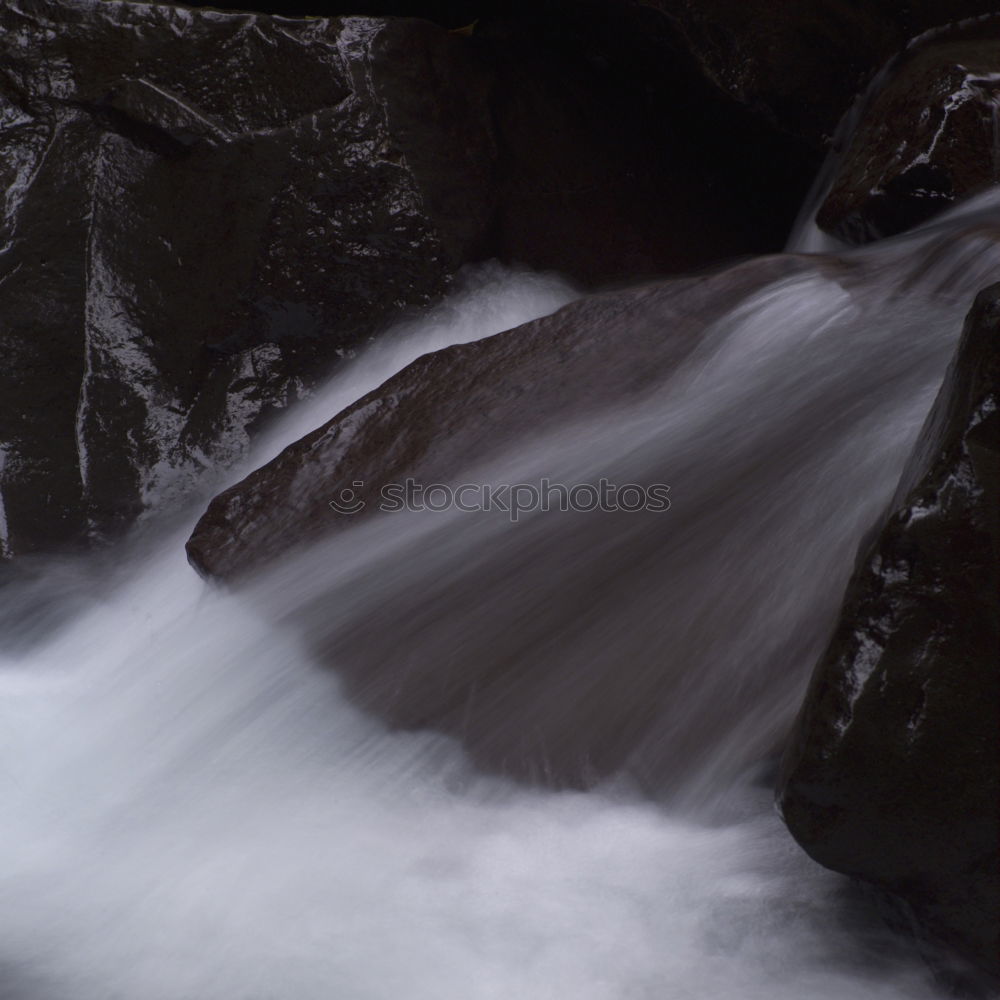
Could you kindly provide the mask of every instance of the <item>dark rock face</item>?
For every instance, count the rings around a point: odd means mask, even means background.
[[[492,146],[484,75],[468,60],[461,40],[426,22],[355,19],[296,21],[117,2],[26,0],[0,8],[0,168],[4,190],[0,418],[0,549],[8,556],[114,533],[157,499],[188,487],[200,469],[228,465],[245,445],[248,431],[273,408],[282,407],[402,308],[430,302],[461,262],[479,255],[491,214]]]
[[[853,98],[884,62],[901,49],[909,39],[929,29],[952,22],[993,12],[996,7],[987,0],[932,0],[903,4],[890,0],[724,0],[655,0],[655,6],[676,22],[707,75],[725,92],[787,130],[817,144],[831,134]]]
[[[700,74],[721,92],[781,128],[817,146],[830,135],[852,99],[877,69],[910,39],[931,28],[995,11],[992,0],[920,0],[903,4],[890,0],[485,0],[479,3],[463,0],[253,0],[250,8],[288,14],[356,14],[425,17],[454,29],[477,21],[476,30],[489,30],[493,22],[515,20],[546,36],[586,38],[604,59],[629,59],[633,75],[647,56],[655,51],[656,74],[667,75],[680,63],[695,63]]]
[[[817,217],[817,223],[829,233],[851,243],[863,243],[902,231],[928,219],[947,206],[1000,182],[1000,147],[996,146],[1000,116],[1000,16],[980,31],[988,37],[929,44],[908,55],[886,86],[873,100],[855,134],[837,178]]]
[[[195,0],[186,6],[197,7],[215,7],[226,6],[236,9],[262,12],[292,17],[341,16],[346,15],[380,17],[412,17],[430,20],[453,30],[467,26],[482,16],[489,7],[489,3],[472,0],[248,0],[221,5]]]
[[[992,10],[990,0],[930,0],[918,4],[833,0],[642,0],[535,0],[482,6],[472,39],[496,60],[501,82],[494,111],[501,151],[498,245],[500,254],[538,267],[563,269],[586,281],[666,273],[748,252],[767,252],[781,249],[840,118],[877,70],[919,32]],[[613,234],[607,244],[593,239],[593,232]]]
[[[778,793],[781,811],[794,837],[819,863],[871,883],[921,936],[951,947],[991,975],[1000,977],[1000,585],[998,578],[1000,483],[1000,284],[981,293],[968,319],[962,343],[903,479],[895,509],[863,557],[849,587],[838,629],[817,669],[783,762]]]
[[[496,73],[493,114],[498,146],[498,201],[495,233],[497,256],[542,269],[555,269],[590,284],[671,274],[751,253],[780,251],[819,161],[805,144],[780,132],[722,93],[705,77],[680,38],[668,34],[669,22],[651,9],[603,10],[575,8],[560,18],[537,10],[534,16],[483,18],[469,41]]]

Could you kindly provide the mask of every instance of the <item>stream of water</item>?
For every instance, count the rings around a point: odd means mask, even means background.
[[[772,810],[772,792],[753,765],[781,738],[834,618],[859,540],[887,503],[948,363],[974,292],[1000,274],[1000,199],[992,194],[912,237],[851,253],[844,281],[817,271],[762,288],[707,331],[702,346],[652,397],[536,442],[497,464],[490,474],[581,476],[618,467],[627,430],[629,465],[668,470],[675,503],[655,535],[623,531],[620,542],[649,554],[616,591],[581,618],[559,600],[527,628],[523,656],[547,657],[554,675],[603,670],[610,649],[630,658],[665,650],[698,681],[669,688],[668,726],[650,726],[621,776],[586,792],[534,789],[475,771],[456,742],[428,732],[392,732],[344,699],[336,674],[315,665],[309,631],[273,622],[332,586],[344,599],[322,624],[327,632],[369,621],[381,658],[413,648],[412,615],[438,608],[428,656],[446,639],[479,656],[524,618],[524,597],[568,587],[557,566],[577,580],[605,572],[605,550],[570,565],[542,557],[522,587],[483,586],[495,627],[472,632],[482,613],[456,621],[447,601],[474,584],[468,565],[493,582],[518,546],[542,544],[552,522],[380,521],[345,534],[310,562],[278,567],[247,598],[228,595],[202,583],[183,560],[189,523],[87,566],[51,564],[43,582],[6,594],[0,675],[0,999],[5,1000],[715,1000],[929,1000],[940,995],[918,959],[889,935],[844,879],[817,868],[790,839]],[[382,341],[285,422],[251,459],[259,463],[424,351],[494,333],[556,309],[577,294],[559,279],[490,268],[474,273],[448,304]],[[657,769],[676,771],[676,795],[665,804],[639,791]],[[679,756],[672,739],[689,718],[702,736],[699,753]],[[83,589],[90,593],[67,622],[43,608]],[[536,626],[561,629],[561,647],[533,644]],[[539,711],[555,713],[557,696],[546,688]]]

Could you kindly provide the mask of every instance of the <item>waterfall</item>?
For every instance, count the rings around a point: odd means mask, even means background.
[[[884,508],[939,385],[973,294],[1000,272],[1000,198],[991,193],[908,236],[828,259],[736,302],[669,379],[647,395],[530,441],[475,475],[488,482],[541,475],[576,481],[646,472],[671,485],[672,506],[652,532],[621,518],[602,543],[554,515],[511,521],[401,515],[358,526],[234,596],[202,584],[183,560],[184,524],[87,566],[51,563],[42,582],[6,590],[7,641],[0,649],[0,782],[5,805],[0,854],[0,997],[4,1000],[332,1000],[398,1000],[780,998],[921,1000],[939,995],[919,962],[887,933],[841,878],[816,868],[783,832],[759,767],[780,740],[833,621],[859,541]],[[621,772],[588,792],[544,790],[478,772],[452,738],[427,731],[393,732],[345,698],[340,674],[316,666],[317,647],[366,668],[460,649],[468,657],[488,656],[520,628],[512,655],[542,671],[536,722],[577,727],[575,687],[621,663],[634,705],[655,703]],[[438,311],[375,346],[257,450],[259,463],[425,350],[488,335],[557,308],[576,294],[558,279],[488,269]],[[84,580],[93,595],[68,614],[62,603]]]

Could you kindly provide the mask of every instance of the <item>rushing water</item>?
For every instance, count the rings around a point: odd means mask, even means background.
[[[999,272],[994,196],[914,238],[855,253],[843,281],[816,273],[763,288],[706,333],[703,346],[658,397],[603,417],[599,427],[567,428],[499,464],[496,472],[586,474],[621,459],[620,433],[628,427],[632,462],[667,463],[677,504],[674,535],[659,536],[666,573],[644,565],[641,615],[597,603],[570,659],[590,643],[647,644],[673,634],[696,656],[706,685],[747,692],[747,719],[714,735],[690,775],[675,759],[650,758],[680,771],[688,792],[666,807],[642,798],[626,776],[587,793],[543,791],[476,774],[451,740],[428,733],[391,733],[345,701],[334,675],[311,662],[312,635],[272,621],[337,579],[351,599],[324,626],[335,629],[376,613],[381,591],[389,608],[412,612],[405,595],[419,591],[440,602],[453,575],[467,591],[466,565],[479,559],[485,576],[522,528],[538,533],[541,520],[477,529],[475,550],[452,518],[451,543],[389,578],[377,566],[444,530],[441,523],[384,520],[343,536],[321,560],[277,569],[247,601],[205,587],[183,562],[185,530],[102,563],[100,580],[75,567],[51,568],[45,585],[8,597],[6,654],[0,681],[0,901],[0,998],[7,1000],[532,1000],[569,997],[587,1000],[923,999],[938,996],[918,961],[890,937],[841,879],[814,866],[790,840],[771,809],[771,790],[749,778],[735,744],[765,749],[786,723],[835,610],[859,539],[886,501],[947,364],[972,294]],[[378,383],[420,351],[489,334],[556,308],[574,294],[559,281],[493,270],[432,317],[387,340],[290,421],[254,458],[258,461]],[[95,595],[66,626],[39,640],[57,618],[27,612],[51,589],[73,594],[85,585]],[[713,702],[696,686],[672,690],[678,708],[704,720]],[[516,629],[521,610],[490,591],[497,620]],[[395,650],[391,615],[375,620],[386,656]],[[683,626],[694,614],[711,640],[693,644]],[[785,649],[781,670],[767,660]]]

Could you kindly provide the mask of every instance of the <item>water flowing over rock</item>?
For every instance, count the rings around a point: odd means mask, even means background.
[[[4,514],[2,549],[7,556],[114,532],[171,491],[182,491],[202,469],[231,465],[258,420],[287,403],[399,311],[435,299],[460,263],[478,255],[490,214],[492,142],[485,105],[485,78],[467,59],[459,40],[427,22],[357,19],[295,21],[131,3],[19,0],[0,9],[0,159],[5,195],[0,393],[0,484]]]
[[[1000,14],[967,32],[971,37],[930,42],[908,53],[883,89],[875,95],[858,127],[832,187],[816,218],[821,228],[847,242],[860,243],[898,233],[928,219],[950,205],[1000,182]]]
[[[237,583],[262,614],[290,624],[338,674],[352,698],[399,728],[432,727],[457,736],[481,768],[554,785],[587,786],[623,769],[664,794],[683,794],[710,772],[716,788],[780,746],[833,621],[861,531],[888,502],[958,335],[966,303],[1000,263],[997,232],[982,223],[841,258],[777,257],[748,262],[726,271],[593,296],[511,332],[423,357],[212,502],[188,542],[189,559],[205,574]],[[670,485],[669,510],[531,505],[515,520],[501,507],[389,513],[407,479],[418,485],[599,484]],[[894,290],[917,286],[921,305],[901,308]],[[931,317],[931,325],[910,339],[911,323]]]
[[[862,557],[848,590],[837,630],[817,669],[783,763],[779,786],[780,809],[792,834],[818,862],[877,886],[891,905],[896,920],[930,941],[943,942],[1000,978],[1000,629],[1000,581],[998,577],[1000,476],[1000,284],[981,293],[969,317],[960,348],[903,479],[890,515]]]
[[[910,231],[849,249],[820,233],[814,221],[863,106],[842,119],[832,155],[800,206],[812,168],[848,99],[913,33],[1000,0],[292,0],[303,20],[136,0],[0,0],[0,801],[0,1000],[491,1000],[509,998],[761,1000],[970,1000],[1000,976],[1000,629],[1000,412],[1000,187],[978,194]],[[995,98],[991,50],[967,48],[983,24],[947,36],[963,72],[919,150],[961,195],[983,185],[958,145],[982,141]],[[898,206],[851,209],[854,229],[923,221],[926,173],[902,192],[872,166]],[[776,778],[785,819],[807,850],[797,850],[773,805]]]

